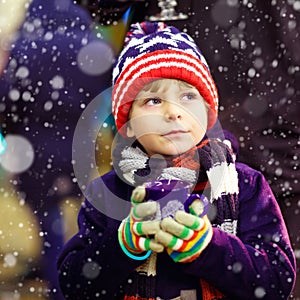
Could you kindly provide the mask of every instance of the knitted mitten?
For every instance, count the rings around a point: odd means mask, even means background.
[[[195,260],[207,246],[211,240],[213,233],[212,227],[210,222],[206,215],[202,218],[197,215],[201,214],[196,212],[200,206],[199,199],[193,202],[190,207],[190,214],[183,211],[177,211],[174,218],[169,217],[162,220],[161,225],[162,230],[156,233],[155,240],[166,247],[166,250],[172,259],[176,262],[182,262],[186,263]]]
[[[155,252],[162,252],[164,248],[161,244],[157,243],[152,237],[158,232],[160,228],[158,220],[149,220],[150,217],[156,214],[157,207],[157,203],[153,201],[142,202],[145,197],[145,187],[137,187],[133,192],[131,198],[132,207],[129,216],[121,222],[118,232],[118,236],[121,247],[124,251],[124,248],[134,255],[138,255],[143,253],[144,251],[151,250]]]

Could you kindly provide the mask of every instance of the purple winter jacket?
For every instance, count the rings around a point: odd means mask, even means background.
[[[197,289],[197,299],[202,299],[199,278],[204,279],[221,291],[229,299],[287,299],[293,287],[295,279],[295,260],[286,228],[279,207],[267,182],[261,173],[242,163],[236,163],[239,179],[239,207],[238,231],[237,236],[226,233],[215,226],[212,240],[208,246],[196,260],[190,263],[174,263],[166,252],[158,254],[156,291],[159,298],[166,299],[171,299],[180,295],[180,290]],[[128,282],[133,271],[144,262],[131,259],[122,252],[118,242],[117,231],[121,220],[128,215],[130,207],[130,196],[133,188],[120,179],[114,170],[92,182],[85,193],[87,197],[80,211],[78,220],[79,226],[79,232],[66,244],[58,262],[60,285],[66,299],[78,300],[99,299],[122,299],[122,292],[120,287]]]

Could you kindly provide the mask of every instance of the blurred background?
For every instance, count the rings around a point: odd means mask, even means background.
[[[300,231],[299,212],[300,208],[299,155],[300,44],[299,40],[300,4],[299,0],[273,1],[234,0],[171,1],[30,0],[0,0],[0,204],[1,208],[0,229],[0,300],[15,299],[44,299],[59,300],[63,299],[58,286],[55,263],[62,246],[77,231],[76,218],[82,200],[82,193],[73,166],[79,163],[74,160],[74,152],[79,151],[83,162],[93,159],[96,163],[85,165],[80,176],[88,180],[107,172],[111,169],[110,152],[115,129],[110,112],[110,91],[112,66],[122,46],[123,38],[131,22],[147,20],[161,20],[189,33],[196,41],[207,60],[220,92],[220,121],[224,129],[228,130],[236,137],[239,147],[238,159],[263,172],[275,194],[286,222],[298,264],[297,273],[299,278],[300,255]],[[79,130],[77,126],[84,111],[92,117]],[[300,299],[300,283],[298,279],[291,299]],[[96,135],[92,153],[88,153],[88,143]],[[76,132],[76,146],[72,142]]]

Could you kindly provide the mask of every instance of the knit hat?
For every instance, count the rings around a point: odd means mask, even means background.
[[[162,22],[144,22],[131,25],[130,29],[126,36],[124,47],[113,70],[113,79],[112,110],[118,130],[124,134],[124,128],[122,128],[128,120],[128,116],[132,103],[139,92],[145,85],[155,80],[165,78],[182,80],[197,88],[203,98],[209,104],[208,123],[208,129],[212,127],[216,121],[218,108],[218,94],[217,89],[208,67],[206,60],[191,37],[172,26],[168,26]]]

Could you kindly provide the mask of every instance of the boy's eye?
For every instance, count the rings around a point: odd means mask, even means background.
[[[197,95],[194,93],[187,93],[183,95],[182,98],[183,101],[188,101],[193,100],[197,98]]]
[[[157,105],[161,103],[161,100],[157,98],[150,98],[146,99],[144,103],[147,105],[154,106],[152,105]]]

